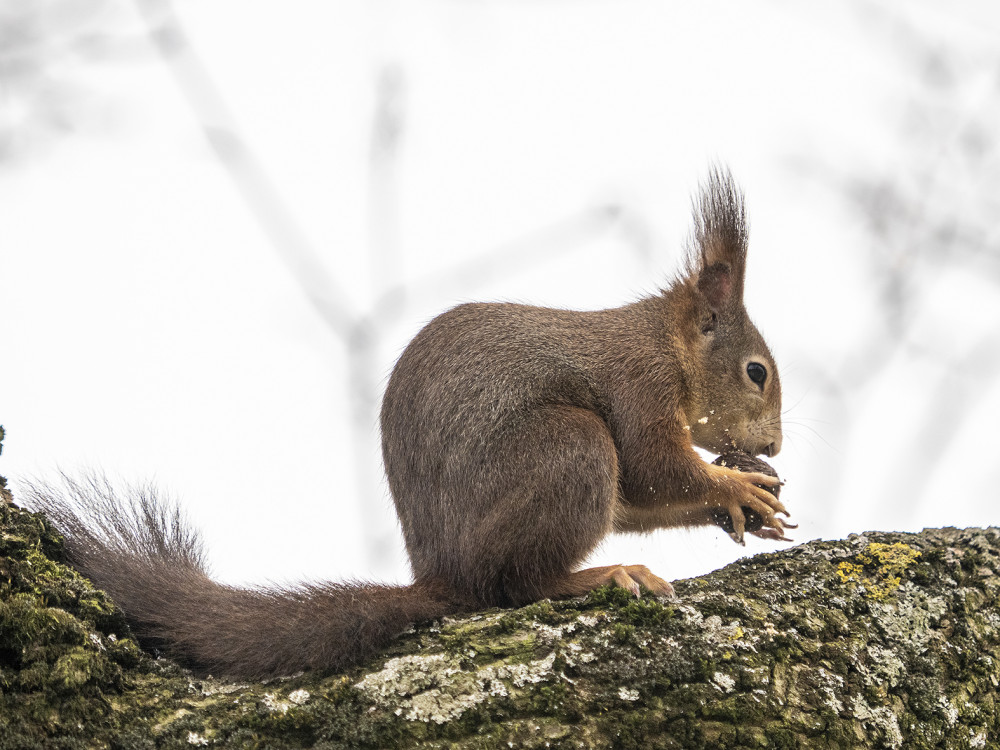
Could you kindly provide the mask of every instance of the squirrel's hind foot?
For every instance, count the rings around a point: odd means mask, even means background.
[[[642,587],[657,595],[675,597],[673,586],[667,581],[654,574],[644,565],[612,565],[608,566],[590,568],[574,572],[561,581],[554,595],[568,596],[581,595],[605,585],[615,585],[626,589],[639,598]]]

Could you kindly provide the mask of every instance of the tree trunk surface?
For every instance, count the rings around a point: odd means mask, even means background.
[[[259,683],[236,683],[195,676],[175,663],[143,653],[135,644],[121,614],[107,597],[61,562],[61,541],[43,517],[0,502],[0,748],[282,748],[994,748],[1000,743],[996,689],[1000,682],[999,529],[932,529],[917,533],[867,533],[750,557],[708,575],[676,583],[677,599],[634,598],[621,589],[604,589],[574,600],[544,601],[518,610],[491,610],[419,625],[401,636],[387,652],[346,674],[307,674]]]

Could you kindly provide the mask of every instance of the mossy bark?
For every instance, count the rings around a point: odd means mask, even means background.
[[[634,599],[621,589],[602,589],[583,599],[535,604],[518,610],[495,610],[418,626],[401,637],[386,654],[347,674],[308,674],[262,683],[232,683],[201,677],[137,649],[119,612],[105,596],[61,563],[60,540],[43,517],[0,503],[0,748],[136,748],[208,746],[242,748],[543,748],[989,748],[1000,743],[997,697],[1000,680],[1000,530],[942,529],[915,534],[871,533],[749,558],[706,576],[676,583],[677,600]]]

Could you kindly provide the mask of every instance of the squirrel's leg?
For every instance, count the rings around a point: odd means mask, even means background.
[[[482,603],[496,605],[519,605],[547,597],[574,595],[612,582],[634,591],[636,582],[661,591],[670,586],[640,566],[607,568],[573,571],[613,528],[618,496],[618,462],[614,442],[603,420],[588,410],[566,406],[552,406],[533,411],[505,434],[503,444],[485,463],[491,475],[482,478],[480,486],[489,487],[491,496],[474,522],[467,526],[459,547],[463,580],[461,587]]]

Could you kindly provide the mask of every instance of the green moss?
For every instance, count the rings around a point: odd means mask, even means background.
[[[550,624],[556,624],[560,622],[564,619],[549,600],[545,600],[526,606],[519,610],[518,615],[523,620],[533,620],[541,623]]]
[[[803,746],[802,737],[798,735],[788,728],[777,722],[768,723],[764,728],[764,736],[768,746],[774,750],[794,750]]]
[[[636,631],[635,627],[627,623],[618,622],[613,625],[612,632],[612,636],[615,643],[619,645],[634,645],[636,641],[635,635]]]
[[[651,595],[647,595],[640,599],[632,598],[623,606],[616,606],[613,611],[616,617],[622,621],[637,626],[655,628],[661,626],[676,615],[675,609],[669,605],[665,605]]]

